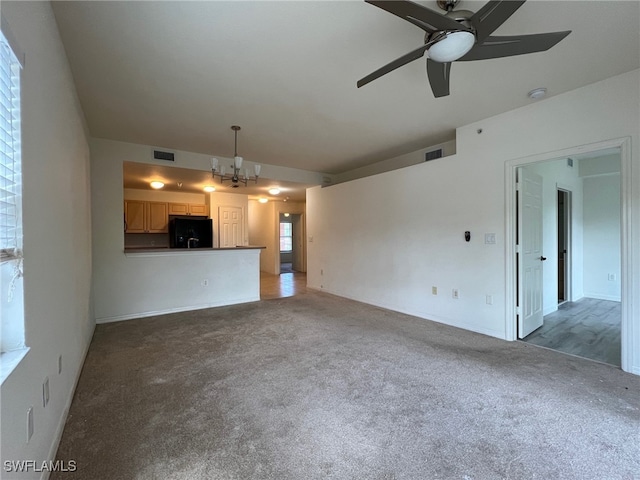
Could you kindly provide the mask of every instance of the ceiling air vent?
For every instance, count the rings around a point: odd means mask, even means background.
[[[169,161],[174,161],[174,153],[170,152],[166,152],[157,150],[154,150],[154,159],[164,160]]]
[[[428,161],[434,160],[440,158],[442,158],[443,154],[443,150],[442,148],[426,152],[425,155],[425,162]]]

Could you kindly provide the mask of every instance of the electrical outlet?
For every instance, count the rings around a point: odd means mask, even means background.
[[[43,407],[47,406],[49,402],[49,381],[48,377],[46,377],[43,383]]]
[[[457,299],[459,298],[459,293],[458,289],[453,289],[452,292],[452,298]]]
[[[486,304],[489,305],[493,305],[493,296],[491,295],[486,295]]]
[[[437,295],[437,288],[436,286],[432,286],[432,295]]]
[[[608,275],[608,280],[611,281],[615,281],[616,279],[616,274],[611,273],[609,274]]]
[[[201,283],[202,286],[206,287],[210,284],[209,283],[208,279],[203,279]]]
[[[26,440],[28,444],[34,432],[33,410],[33,407],[29,407],[27,411],[27,436]]]

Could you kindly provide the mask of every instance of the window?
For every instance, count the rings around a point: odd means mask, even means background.
[[[24,321],[22,275],[22,199],[20,120],[20,80],[21,66],[3,31],[0,35],[0,264],[2,279],[0,284],[2,324],[1,353],[24,348]]]
[[[280,252],[292,252],[292,224],[287,222],[280,222]]]

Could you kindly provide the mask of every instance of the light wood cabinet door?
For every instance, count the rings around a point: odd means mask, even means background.
[[[168,204],[161,202],[151,202],[131,200],[127,200],[124,205],[125,225],[125,233],[168,233]]]
[[[145,218],[146,202],[142,201],[125,201],[125,233],[145,233],[146,227]]]
[[[204,204],[175,203],[169,203],[169,215],[187,215],[204,216],[208,216],[209,212],[208,206]]]
[[[189,204],[185,203],[169,203],[169,215],[188,215],[189,211]]]
[[[147,233],[168,233],[168,203],[152,202],[147,202],[148,213],[147,218]]]
[[[209,212],[208,206],[204,204],[189,204],[189,213],[192,215],[204,216],[208,216]]]

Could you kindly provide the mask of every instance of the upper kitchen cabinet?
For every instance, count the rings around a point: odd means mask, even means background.
[[[169,215],[184,215],[205,216],[209,216],[209,210],[208,206],[204,204],[182,203],[169,203]]]
[[[168,204],[165,202],[153,202],[133,200],[126,200],[124,203],[125,229],[125,233],[168,233]]]

